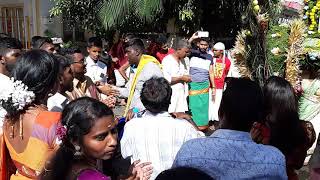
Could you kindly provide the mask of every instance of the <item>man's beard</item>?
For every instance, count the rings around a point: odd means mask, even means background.
[[[5,67],[8,72],[11,73],[15,66],[15,64],[12,64],[6,63]]]
[[[200,52],[204,53],[207,52],[206,49],[203,49],[199,48]]]

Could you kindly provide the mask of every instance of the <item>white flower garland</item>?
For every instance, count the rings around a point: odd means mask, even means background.
[[[7,81],[6,87],[1,89],[0,92],[0,100],[1,104],[5,103],[9,104],[9,102],[12,106],[18,110],[23,110],[24,107],[29,104],[32,103],[35,98],[35,94],[31,91],[28,91],[28,87],[21,81],[15,81],[14,78],[10,78],[10,81]]]

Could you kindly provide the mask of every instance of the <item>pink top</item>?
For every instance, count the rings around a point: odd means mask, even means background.
[[[98,171],[90,169],[88,169],[83,171],[82,171],[78,177],[77,176],[77,180],[111,180],[111,179]]]

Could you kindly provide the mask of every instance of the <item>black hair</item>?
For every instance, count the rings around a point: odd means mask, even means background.
[[[199,39],[199,43],[200,41],[204,41],[208,43],[209,45],[210,39],[211,38],[206,37],[202,37]]]
[[[297,97],[295,95],[294,90],[289,82],[284,79],[284,78],[273,76],[268,79],[263,89],[264,91],[265,110],[264,114],[265,116],[270,115],[272,115],[267,118],[273,123],[276,123],[279,119],[275,118],[279,115],[282,115],[284,111],[285,112],[289,112],[289,114],[293,114],[297,115],[298,105]],[[292,120],[290,119],[285,119],[290,121]]]
[[[89,48],[93,47],[97,47],[102,48],[102,43],[103,45],[101,38],[97,37],[90,37],[88,40],[87,47]]]
[[[152,78],[146,81],[143,85],[143,87],[141,93],[141,101],[147,110],[151,112],[156,114],[164,111],[168,111],[168,110],[170,103],[172,92],[172,91],[171,87],[169,83],[165,78],[160,77],[152,77]]]
[[[73,62],[71,58],[70,60],[70,57],[63,56],[58,54],[57,54],[53,56],[55,56],[55,57],[59,62],[59,71],[60,75],[63,74],[64,70],[68,67],[70,67],[70,66]]]
[[[161,47],[161,45],[165,45],[167,42],[167,37],[165,35],[161,35],[156,39],[156,43],[158,43]]]
[[[254,122],[262,119],[263,103],[263,97],[261,89],[259,85],[255,82],[245,78],[226,78],[226,89],[223,93],[221,104],[219,110],[219,117],[222,123],[221,128],[243,131],[249,132]]]
[[[68,58],[72,61],[71,64],[72,64],[74,60],[73,55],[76,53],[82,53],[82,52],[79,47],[73,46],[75,47],[65,48],[61,48],[60,50],[60,54]]]
[[[193,168],[189,167],[176,167],[178,168],[174,168],[166,170],[160,173],[156,178],[156,180],[176,180],[180,179],[187,180],[194,180],[198,179],[205,180],[213,180],[213,178],[207,174],[198,169]]]
[[[124,39],[128,39],[129,40],[135,38],[135,35],[130,33],[128,33],[124,35]]]
[[[275,77],[271,77],[267,80],[263,90],[264,94],[264,118],[271,131],[269,144],[274,146],[281,150],[284,155],[289,155],[287,154],[291,152],[298,146],[305,143],[306,138],[298,113],[298,102],[294,92],[293,88],[289,82],[283,78],[273,76]]]
[[[33,49],[36,45],[36,42],[43,37],[39,36],[33,36],[31,39],[31,46]]]
[[[138,50],[142,53],[143,53],[145,49],[143,41],[139,38],[135,38],[131,39],[127,42],[125,43],[124,47],[125,49],[129,47],[131,47]]]
[[[47,37],[40,37],[39,39],[34,42],[33,47],[35,49],[41,49],[42,46],[47,43],[48,44],[53,44],[53,42],[51,38]]]
[[[66,135],[63,139],[59,149],[57,151],[50,164],[50,172],[43,172],[41,179],[52,180],[59,179],[63,180],[67,178],[69,172],[75,159],[75,148],[72,142],[77,142],[81,145],[83,140],[83,136],[89,133],[91,129],[94,125],[97,120],[103,117],[108,116],[113,116],[113,113],[111,109],[103,103],[95,99],[88,97],[83,97],[69,103],[65,108],[62,113],[62,125],[65,126],[67,130]]]
[[[14,38],[6,37],[2,37],[4,38],[0,38],[0,58],[5,55],[8,51],[10,49],[22,49],[22,45],[20,41],[18,39]]]
[[[25,53],[19,57],[12,71],[12,76],[17,82],[17,80],[21,81],[27,86],[29,91],[31,91],[35,94],[35,98],[33,103],[36,104],[46,103],[46,98],[55,86],[58,78],[59,68],[59,63],[57,59],[53,56],[42,50],[30,50]],[[20,114],[24,110],[19,110],[14,107],[12,103],[2,103],[3,108],[7,111],[7,116],[9,120],[16,121]]]
[[[79,47],[74,46],[74,47],[65,48],[61,48],[60,50],[60,54],[65,56],[66,55],[72,55],[76,53],[82,53]]]

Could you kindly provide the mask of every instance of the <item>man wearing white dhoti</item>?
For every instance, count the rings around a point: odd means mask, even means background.
[[[224,87],[225,79],[228,74],[231,65],[231,61],[229,59],[226,55],[225,50],[225,46],[223,43],[219,42],[214,45],[213,49],[214,53],[214,80],[215,86],[214,91],[215,89],[215,95],[213,109],[212,107],[209,111],[209,117],[213,117],[212,121],[213,120],[219,120],[218,116],[218,112],[220,105],[222,97]]]
[[[176,45],[175,49],[176,51],[172,54],[168,55],[163,59],[162,64],[162,65],[164,76],[169,82],[171,86],[172,90],[171,103],[168,111],[169,113],[176,112],[184,112],[188,111],[188,106],[185,94],[186,94],[186,82],[190,82],[190,76],[186,74],[188,71],[184,65],[181,61],[186,57],[190,50],[190,48],[189,43],[185,40],[180,40]]]

